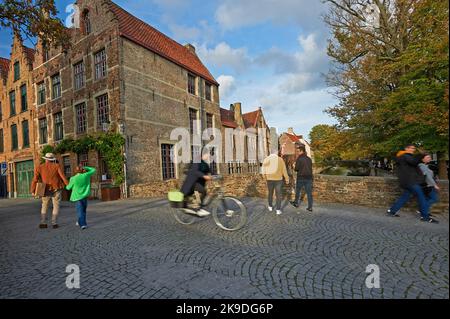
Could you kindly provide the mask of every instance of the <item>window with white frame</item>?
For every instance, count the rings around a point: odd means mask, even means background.
[[[100,50],[94,55],[95,75],[95,79],[97,80],[105,77],[106,75],[106,53],[105,49]]]
[[[81,134],[86,132],[87,127],[86,108],[86,103],[83,102],[75,106],[76,124],[76,130],[77,134]]]
[[[97,123],[99,128],[102,128],[104,123],[109,123],[109,109],[108,98],[108,94],[104,94],[96,98],[97,112]]]
[[[74,75],[74,89],[77,90],[83,87],[84,87],[85,81],[85,70],[84,63],[85,62],[81,61],[73,65]]]

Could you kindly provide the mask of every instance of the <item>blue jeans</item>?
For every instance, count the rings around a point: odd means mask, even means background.
[[[294,203],[299,204],[299,201],[301,197],[301,191],[304,186],[306,194],[307,195],[308,203],[308,209],[312,209],[313,204],[312,189],[313,185],[313,181],[310,179],[303,179],[297,178],[296,185],[296,190]]]
[[[405,190],[400,197],[393,205],[390,209],[391,213],[393,214],[399,211],[401,207],[403,207],[413,194],[417,197],[419,207],[421,215],[424,219],[429,219],[429,205],[427,200],[423,192],[421,187],[416,184],[403,189]]]
[[[427,201],[428,205],[428,211],[429,211],[431,207],[434,203],[438,202],[439,198],[438,193],[434,187],[433,187],[431,191],[426,196]]]
[[[76,208],[78,220],[78,224],[80,227],[85,226],[87,226],[86,217],[87,202],[87,198],[86,198],[76,202]]]

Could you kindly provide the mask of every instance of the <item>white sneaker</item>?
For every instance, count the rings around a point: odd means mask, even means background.
[[[82,231],[83,230],[87,229],[87,226],[81,226]]]
[[[281,215],[282,213],[282,211],[281,210],[277,210],[276,213],[277,215]]]
[[[272,210],[274,209],[270,206],[268,206],[269,213],[270,212],[274,211]]]
[[[195,215],[198,215],[196,211],[189,209],[185,208],[183,209],[184,213]]]
[[[76,226],[79,226],[79,224],[80,223],[76,222]]]
[[[203,209],[201,209],[197,211],[197,215],[201,217],[209,216],[210,214],[211,213]]]

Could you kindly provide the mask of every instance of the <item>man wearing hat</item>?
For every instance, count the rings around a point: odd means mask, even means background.
[[[37,183],[40,181],[45,184],[45,194],[42,198],[41,218],[39,228],[47,228],[47,212],[50,200],[51,200],[53,205],[52,218],[52,228],[58,228],[57,220],[61,198],[62,189],[68,184],[68,181],[61,169],[60,165],[56,161],[54,154],[48,152],[43,158],[46,162],[39,165],[35,170],[31,186],[31,192],[34,197]]]

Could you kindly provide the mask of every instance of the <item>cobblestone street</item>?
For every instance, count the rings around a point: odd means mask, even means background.
[[[63,202],[58,229],[38,229],[40,203],[35,200],[0,200],[0,298],[358,298],[449,298],[449,262],[448,258],[449,238],[448,216],[437,216],[441,223],[437,225],[422,223],[413,212],[403,212],[400,218],[386,218],[383,210],[337,205],[323,205],[316,207],[313,214],[301,208],[299,213],[289,206],[281,217],[266,211],[262,200],[247,198],[245,202],[249,212],[249,220],[246,227],[237,232],[226,232],[218,228],[210,217],[189,226],[178,224],[169,213],[165,200],[132,200],[113,202],[90,202],[88,209],[89,229],[82,231],[76,227],[75,208],[69,203]],[[70,290],[65,286],[67,264],[76,264],[80,266],[81,288]],[[371,263],[380,267],[380,289],[366,289],[366,268]]]

